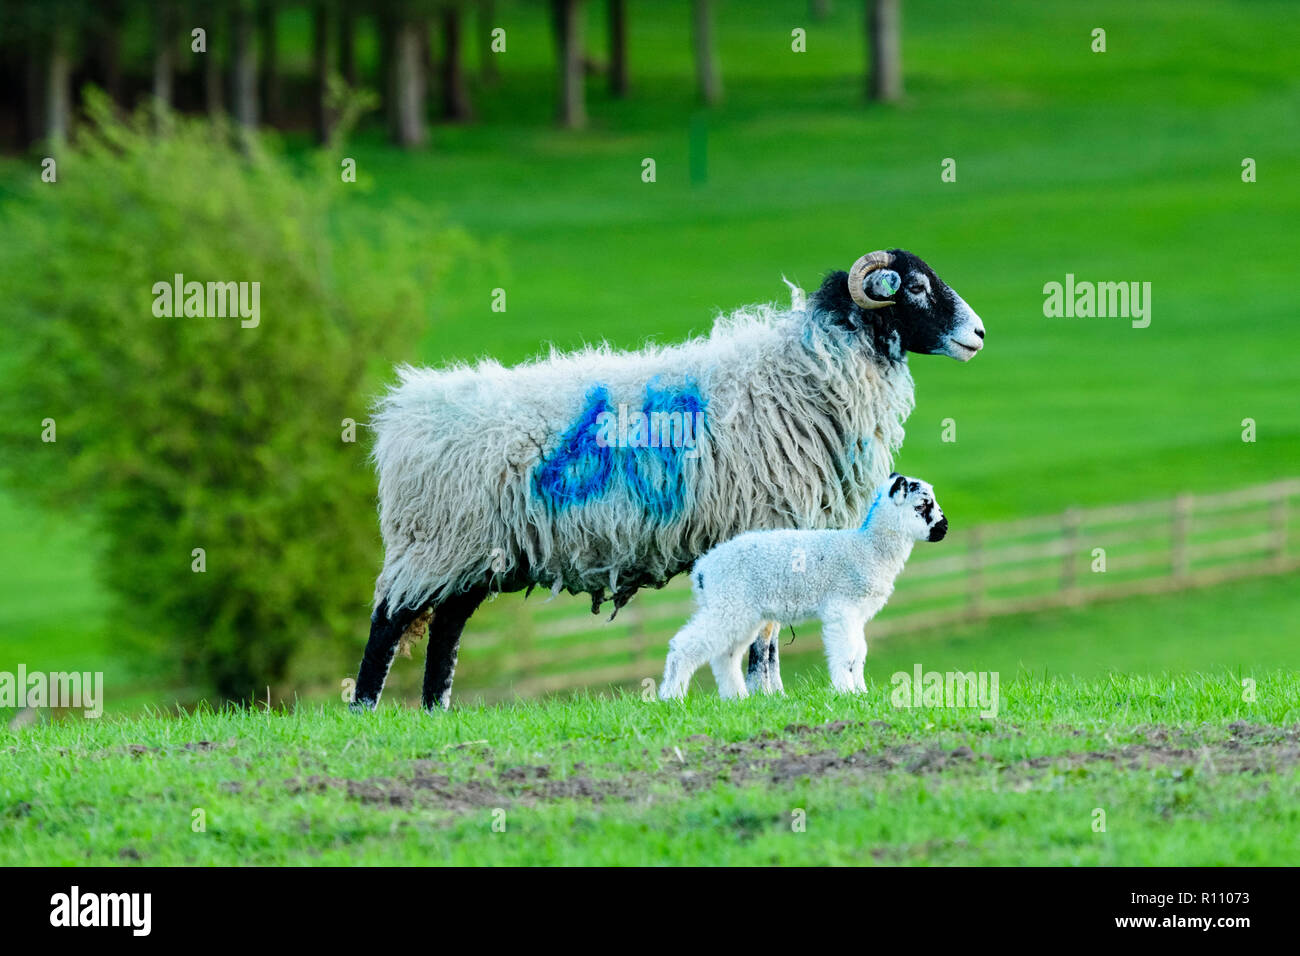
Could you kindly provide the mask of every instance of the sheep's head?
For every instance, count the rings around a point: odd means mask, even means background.
[[[837,272],[828,276],[817,295],[819,307],[832,314],[837,323],[872,335],[878,352],[900,359],[903,352],[946,355],[961,361],[969,361],[984,346],[984,326],[978,315],[919,257],[900,249],[873,252],[860,258],[847,273]]]

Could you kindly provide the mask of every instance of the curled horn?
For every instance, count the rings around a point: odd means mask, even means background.
[[[880,301],[868,297],[864,289],[864,281],[871,272],[892,266],[893,257],[889,252],[875,251],[860,257],[848,272],[848,282],[850,294],[854,302],[864,309],[870,310],[892,305],[893,301]]]

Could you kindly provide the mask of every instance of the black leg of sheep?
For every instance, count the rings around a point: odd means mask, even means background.
[[[448,708],[461,634],[465,624],[487,595],[487,587],[477,587],[451,597],[435,607],[433,617],[429,627],[426,663],[422,697],[423,707],[429,711]]]
[[[385,601],[381,602],[372,614],[370,635],[363,656],[350,709],[356,712],[373,710],[377,704],[396,653],[401,636],[410,625],[422,612],[422,608],[400,608],[390,615]]]

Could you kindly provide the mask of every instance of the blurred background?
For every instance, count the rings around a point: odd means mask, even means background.
[[[507,364],[600,338],[626,348],[707,331],[717,312],[788,296],[782,275],[808,288],[868,250],[901,246],[922,255],[985,319],[989,346],[972,364],[913,355],[918,400],[896,468],[931,480],[955,530],[945,545],[921,550],[868,635],[872,678],[913,667],[1090,674],[1293,667],[1299,664],[1300,382],[1295,291],[1300,205],[1300,13],[1293,2],[1202,0],[1079,3],[990,0],[464,0],[460,2],[7,2],[0,16],[0,671],[104,671],[108,710],[209,700],[333,696],[360,659],[380,552],[365,419],[394,364],[495,358]],[[607,626],[581,597],[500,596],[474,616],[463,642],[457,692],[494,699],[657,677],[667,640],[687,614],[685,582],[638,598]],[[261,322],[155,316],[153,285],[180,273],[188,279],[261,282]],[[1151,283],[1151,322],[1044,316],[1044,284],[1077,280]],[[810,625],[785,649],[787,677],[820,668],[820,643]],[[396,663],[389,694],[415,699],[421,660]]]

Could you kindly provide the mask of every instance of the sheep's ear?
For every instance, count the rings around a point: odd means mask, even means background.
[[[896,497],[901,491],[905,496],[907,489],[907,480],[905,476],[895,474],[890,477],[894,479],[888,493],[891,498]]]
[[[891,269],[880,269],[870,273],[864,280],[864,291],[869,298],[880,302],[888,302],[901,286],[901,279],[898,273]]]

